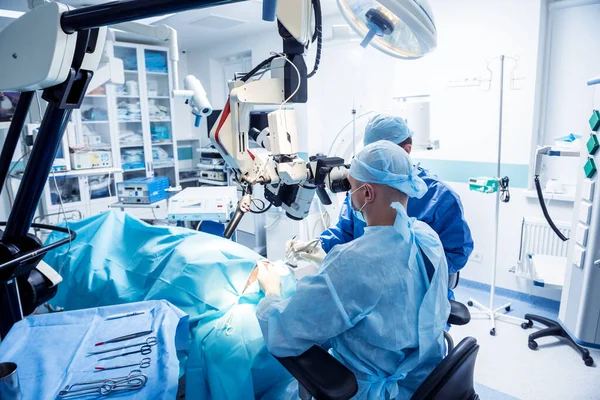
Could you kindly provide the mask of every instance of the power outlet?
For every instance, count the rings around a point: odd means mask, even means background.
[[[470,261],[478,263],[481,263],[483,258],[483,254],[478,252],[473,252],[470,257]]]

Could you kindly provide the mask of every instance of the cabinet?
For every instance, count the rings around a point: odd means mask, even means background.
[[[172,73],[170,69],[168,49],[163,47],[119,42],[114,45],[115,56],[123,60],[125,72],[125,84],[119,85],[109,83],[94,89],[85,96],[81,108],[73,112],[62,151],[70,162],[55,163],[55,172],[49,176],[42,198],[39,218],[45,223],[56,223],[62,220],[61,199],[63,210],[68,214],[83,218],[107,211],[110,205],[117,202],[116,182],[138,177],[167,176],[172,187],[180,184],[177,144],[173,128],[173,112],[175,104],[170,95],[172,90]],[[13,199],[20,182],[21,174],[17,169],[11,176],[11,194]]]
[[[169,68],[169,57],[168,50],[160,47],[125,43],[117,43],[114,47],[115,56],[123,60],[125,72],[125,85],[113,85],[114,94],[109,95],[110,107],[116,115],[114,131],[118,134],[119,155],[124,180],[139,177],[165,176],[169,178],[170,186],[179,185],[179,171],[176,139],[173,134],[172,113],[174,105],[170,95],[171,91],[172,73]]]
[[[61,200],[64,211],[75,210],[79,210],[84,218],[90,216],[95,215],[108,210],[109,205],[117,201],[115,184],[116,180],[114,174],[95,174],[76,176],[63,174],[59,175],[57,174],[50,176],[46,185],[43,202],[45,215],[58,214],[61,212]]]

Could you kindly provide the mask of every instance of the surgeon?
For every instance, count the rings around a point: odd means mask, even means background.
[[[457,278],[455,274],[465,266],[473,249],[473,241],[470,229],[464,217],[463,209],[459,196],[453,190],[424,168],[418,167],[418,175],[427,184],[427,192],[423,197],[409,199],[407,211],[408,215],[428,224],[439,236],[444,248],[451,282],[451,289],[454,285]],[[363,235],[365,223],[355,217],[348,196],[342,207],[337,225],[323,232],[320,237],[321,248],[310,247],[310,253],[300,251],[297,256],[319,263],[326,253],[330,252],[336,245],[346,243]],[[387,140],[397,144],[410,155],[412,148],[412,131],[401,117],[385,114],[380,114],[373,117],[367,124],[364,137],[365,145],[381,140]],[[291,242],[287,245],[298,249],[304,247],[302,242]],[[454,299],[453,292],[449,291],[449,298]]]
[[[268,350],[277,357],[297,356],[315,345],[331,347],[331,354],[355,373],[359,384],[358,399],[408,399],[443,358],[444,340],[443,333],[450,308],[447,296],[448,273],[443,248],[437,234],[426,224],[408,216],[405,210],[410,199],[421,198],[428,190],[405,150],[389,141],[378,141],[365,147],[352,162],[349,174],[351,188],[349,204],[356,219],[363,221],[366,226],[361,236],[347,243],[336,245],[325,257],[317,274],[303,278],[298,282],[295,294],[285,300],[280,297],[280,275],[266,266],[259,266],[258,280],[266,295],[259,304],[256,313]],[[276,398],[293,399],[293,384],[287,394]]]

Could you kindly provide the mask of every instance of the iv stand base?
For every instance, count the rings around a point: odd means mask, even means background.
[[[470,306],[474,307],[478,309],[477,311],[471,311],[472,317],[483,316],[490,319],[492,327],[490,331],[490,335],[495,336],[496,334],[496,320],[503,320],[517,325],[521,325],[522,323],[526,323],[527,321],[521,318],[516,317],[500,312],[503,310],[509,313],[511,304],[510,302],[502,306],[495,309],[491,309],[476,301],[470,298],[468,304]],[[481,319],[479,318],[473,318],[476,319]]]

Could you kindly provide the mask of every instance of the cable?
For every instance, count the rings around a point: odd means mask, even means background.
[[[39,94],[36,90],[35,93],[35,97],[37,104],[39,115],[39,120],[41,121],[43,117],[40,100],[39,98]]]
[[[320,2],[320,0],[312,0],[315,16],[315,33],[313,36],[313,42],[317,39],[317,46],[314,66],[312,72],[307,75],[307,79],[313,77],[316,73],[318,71],[321,59],[322,49],[322,12]]]
[[[243,77],[241,79],[242,82],[246,82],[254,75],[264,67],[269,64],[275,59],[277,58],[277,56],[273,56],[266,59],[264,60],[249,72]]]
[[[54,170],[51,171],[55,188],[57,192],[59,200],[59,211],[63,214],[63,218],[67,228],[70,232],[70,229],[68,219],[65,212],[61,194],[57,182],[55,172]],[[67,250],[59,268],[58,274],[60,275],[65,264],[68,258],[68,254],[70,253],[72,240],[70,235],[69,237],[69,244]]]
[[[261,214],[265,213],[270,210],[273,205],[272,203],[268,203],[270,204],[265,208],[259,211],[255,211],[250,209],[250,212],[254,214]]]
[[[270,68],[265,68],[261,71],[258,74],[254,79],[254,80],[258,80],[262,79],[265,74],[272,71],[272,68],[268,67]]]
[[[251,198],[251,204],[253,205],[260,211],[264,210],[266,206],[265,207],[265,203],[262,199],[258,198]],[[261,203],[262,205],[260,207],[255,204],[256,203]]]
[[[510,201],[509,183],[509,179],[508,176],[504,176],[506,177],[500,179],[499,181],[500,191],[500,197],[502,202],[507,203]]]
[[[354,121],[359,119],[365,116],[376,112],[374,111],[369,111],[367,112],[362,114],[352,119],[337,133],[327,154],[331,155],[332,152],[338,138],[348,126],[352,124]]]
[[[271,228],[280,220],[281,216],[280,214],[277,214],[274,221],[270,224],[264,226],[265,229],[269,229]]]
[[[293,67],[297,74],[298,82],[297,86],[293,93],[280,105],[279,109],[281,110],[285,104],[289,102],[297,93],[299,90],[301,86],[301,75],[298,69],[294,63],[287,58],[288,57],[283,54],[279,53],[272,53],[270,54],[275,54],[286,61],[287,62]]]
[[[541,186],[539,178],[539,175],[535,175],[534,181],[540,205],[545,218],[551,228],[562,241],[566,241],[570,239],[565,237],[556,226],[553,221],[547,210],[544,200]]]
[[[320,222],[321,223],[323,222],[318,219],[317,219],[313,225],[310,232],[310,237],[318,237],[324,231],[322,230],[319,232],[315,233],[315,231],[318,227]]]
[[[320,215],[320,219],[323,226],[323,231],[328,229],[329,228],[330,218],[329,214],[325,209],[324,211],[321,202],[317,202],[318,206]],[[328,222],[325,221],[324,215],[328,217],[327,218]]]
[[[7,195],[8,193],[9,205],[11,209],[13,205],[8,186],[8,183],[10,179],[11,175],[14,170],[18,165],[21,160],[31,153],[31,150],[29,150],[20,157],[9,171],[5,183],[5,188]]]
[[[112,172],[109,172],[108,175],[108,184],[109,200],[112,196],[112,192],[111,190],[112,182],[111,180]]]

